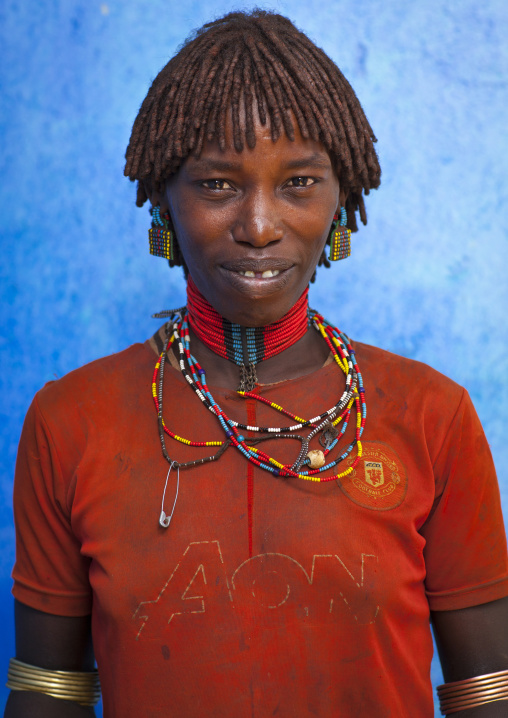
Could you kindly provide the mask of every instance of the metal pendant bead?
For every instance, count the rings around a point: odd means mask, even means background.
[[[325,458],[324,453],[320,450],[312,450],[308,452],[307,457],[311,469],[315,469],[320,468],[325,465]]]

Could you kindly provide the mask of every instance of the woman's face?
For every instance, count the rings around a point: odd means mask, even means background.
[[[269,128],[258,123],[256,130],[256,146],[238,153],[234,150],[230,130],[226,150],[222,152],[215,142],[205,143],[200,156],[189,156],[176,175],[167,182],[166,199],[180,248],[195,284],[214,308],[232,322],[247,326],[262,326],[278,320],[295,304],[309,282],[325,244],[335,213],[339,206],[339,184],[326,149],[319,143],[302,137],[296,127],[294,142],[283,135],[274,144]]]

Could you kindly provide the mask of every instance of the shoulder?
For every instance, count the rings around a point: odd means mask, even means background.
[[[422,362],[404,357],[376,347],[358,342],[353,342],[353,347],[355,351],[360,369],[363,375],[373,384],[375,389],[383,389],[383,391],[398,393],[402,390],[406,396],[430,395],[434,397],[437,395],[442,399],[460,402],[465,389],[457,383],[437,370]]]
[[[353,347],[356,353],[358,365],[363,377],[368,407],[390,427],[395,431],[405,431],[412,436],[423,435],[430,451],[436,453],[449,433],[460,432],[464,417],[470,416],[477,422],[475,411],[467,391],[453,380],[424,363],[403,357],[369,345],[354,342]]]
[[[61,415],[70,411],[74,414],[84,412],[104,411],[107,406],[117,404],[121,396],[123,401],[136,401],[136,396],[149,391],[153,369],[156,359],[155,355],[146,342],[135,344],[120,352],[98,359],[72,371],[57,380],[49,382],[36,394],[35,403],[38,409],[44,416]]]

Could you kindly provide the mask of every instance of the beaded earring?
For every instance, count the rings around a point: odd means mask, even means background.
[[[174,245],[173,241],[174,233],[169,227],[169,215],[165,213],[162,217],[160,211],[160,206],[157,205],[152,208],[152,226],[149,230],[149,250],[152,255],[174,261]]]
[[[351,230],[346,227],[347,221],[347,215],[345,207],[341,207],[340,216],[340,222],[338,215],[334,215],[334,223],[330,237],[330,247],[329,260],[334,261],[344,259],[350,256],[351,252]]]

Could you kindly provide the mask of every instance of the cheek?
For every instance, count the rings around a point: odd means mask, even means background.
[[[305,243],[307,256],[317,261],[326,245],[332,229],[333,219],[339,203],[339,187],[338,182],[335,182],[310,206],[303,208],[301,212],[294,216],[292,222],[292,227],[297,236],[301,237]]]
[[[217,245],[219,240],[224,234],[224,228],[220,218],[210,211],[204,212],[196,207],[196,203],[183,201],[175,197],[173,203],[169,206],[173,225],[180,248],[186,260],[193,257],[199,258],[211,251]]]
[[[178,208],[172,208],[171,216],[173,225],[178,243],[187,264],[194,257],[199,257],[206,249],[207,242],[203,242],[204,233],[202,223],[195,213],[188,211],[179,211]]]
[[[332,220],[329,225],[320,218],[320,221],[312,223],[310,227],[307,221],[307,228],[303,239],[307,256],[314,258],[317,260],[321,254],[326,244],[327,239],[331,230]]]

